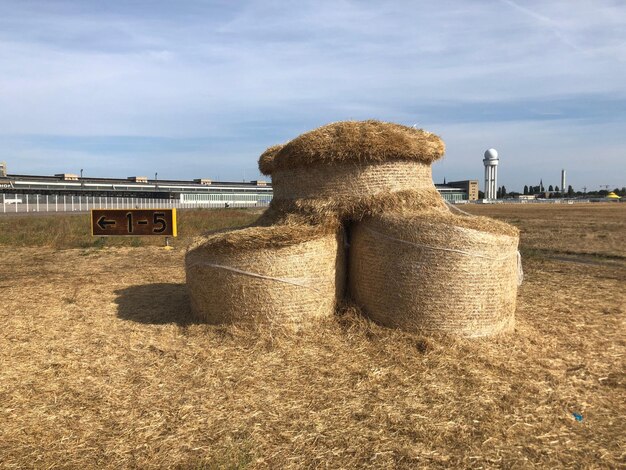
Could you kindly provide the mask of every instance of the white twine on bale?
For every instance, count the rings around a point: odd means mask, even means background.
[[[413,242],[389,236],[380,232],[374,230],[368,227],[363,227],[368,231],[381,237],[391,240],[417,247],[435,250],[451,252],[462,254],[469,256],[487,259],[495,261],[501,261],[505,260],[509,258],[514,255],[507,255],[503,257],[494,257],[474,252],[467,251],[456,249],[440,247]]]
[[[465,211],[457,207],[453,204],[449,202],[450,201],[444,199],[444,201],[448,206],[448,207],[457,211],[463,214],[471,217],[475,217],[475,215]]]
[[[320,291],[314,287],[313,287],[302,282],[300,282],[293,278],[280,278],[263,275],[260,274],[242,270],[228,266],[221,265],[203,262],[197,262],[190,265],[189,267],[192,268],[199,266],[204,266],[213,268],[217,269],[221,269],[235,273],[252,277],[268,280],[274,281],[305,288],[310,289],[314,291],[319,293]]]
[[[519,250],[517,252],[517,265],[518,271],[517,275],[518,281],[518,287],[523,283],[524,277],[521,254]],[[472,217],[476,217],[476,215],[472,214],[461,209],[455,206],[455,205],[444,199],[444,201],[450,209],[453,209],[467,216]]]
[[[494,257],[478,253],[456,249],[440,247],[413,242],[394,237],[392,237],[367,227],[362,227],[367,231],[383,238],[420,248],[441,251],[452,252],[472,257],[481,258],[496,261],[504,261],[516,255],[517,261],[517,275],[518,287],[523,282],[523,271],[521,261],[521,256],[519,252],[501,257]]]

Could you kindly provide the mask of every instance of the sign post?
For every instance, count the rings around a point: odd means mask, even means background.
[[[171,209],[91,209],[91,230],[92,236],[151,236],[156,235],[170,237],[177,237],[177,231],[176,208]]]

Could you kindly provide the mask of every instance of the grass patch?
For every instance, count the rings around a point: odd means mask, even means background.
[[[347,309],[313,328],[290,335],[194,322],[185,282],[184,251],[144,247],[107,250],[3,247],[0,268],[0,468],[162,468],[185,469],[247,468],[619,468],[624,459],[622,416],[626,415],[623,318],[626,313],[626,264],[578,255],[583,252],[625,256],[623,204],[615,208],[588,205],[584,208],[484,207],[522,221],[525,280],[518,292],[515,333],[492,338],[470,339],[414,334],[382,327]],[[204,231],[245,224],[257,215],[251,211],[181,211],[179,244]],[[15,217],[12,235],[3,234],[12,243],[47,243],[59,239],[62,225],[57,219],[49,234],[37,234],[34,225],[41,217]],[[65,235],[91,241],[84,219],[80,231],[68,230]],[[572,252],[570,264],[556,262],[555,250]]]
[[[577,257],[593,258],[600,260],[611,260],[622,261],[626,260],[626,256],[611,254],[600,252],[592,252],[568,250],[547,249],[535,248],[529,248],[521,247],[520,252],[523,257],[544,258],[549,258],[561,255]]]
[[[0,246],[27,247],[50,247],[58,249],[79,248],[100,248],[106,246],[127,246],[131,247],[150,246],[159,246],[164,244],[164,237],[92,237],[90,231],[90,219],[88,214],[48,214],[35,216],[11,215],[0,217]],[[179,238],[172,240],[172,245],[185,245],[194,237],[213,230],[240,227],[251,223],[258,218],[261,212],[257,210],[245,209],[195,209],[178,211],[178,226]]]

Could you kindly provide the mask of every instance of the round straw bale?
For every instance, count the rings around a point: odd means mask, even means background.
[[[412,200],[419,200],[421,194],[434,205],[443,206],[443,201],[435,189],[432,179],[431,163],[443,155],[444,145],[439,137],[423,130],[391,123],[375,121],[349,121],[330,124],[302,135],[285,144],[268,148],[259,158],[259,166],[262,172],[272,176],[273,198],[279,204],[291,204],[295,207],[299,206],[311,212],[318,210],[337,213],[341,217],[361,217],[368,214],[369,205],[373,206],[372,212],[376,212],[375,207],[387,202],[392,194],[414,192]]]
[[[382,163],[395,160],[414,161],[428,165],[443,156],[445,149],[443,141],[436,135],[421,129],[390,123],[373,120],[365,121],[345,121],[332,123],[300,135],[286,144],[270,147],[262,156],[259,162],[261,173],[272,176],[277,169],[290,169],[320,165],[331,166],[340,163]]]
[[[336,225],[317,226],[292,224],[288,225],[259,226],[214,234],[197,241],[187,254],[186,259],[187,284],[191,300],[192,310],[197,317],[209,323],[237,323],[243,325],[267,325],[297,329],[311,324],[320,318],[333,315],[336,303],[344,294],[346,269],[344,232]]]
[[[436,213],[407,215],[390,213],[372,217],[351,225],[349,265],[349,292],[353,299],[371,319],[381,324],[410,331],[434,331],[469,337],[488,336],[513,328],[518,278],[518,229],[507,224],[482,217],[467,217]]]

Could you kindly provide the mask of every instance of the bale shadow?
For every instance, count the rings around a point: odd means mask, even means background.
[[[117,295],[116,302],[118,306],[117,316],[122,319],[148,324],[160,324],[175,323],[181,326],[197,323],[191,312],[189,295],[185,284],[163,283],[133,286],[115,291]]]

